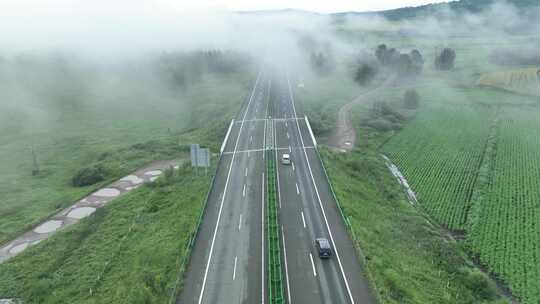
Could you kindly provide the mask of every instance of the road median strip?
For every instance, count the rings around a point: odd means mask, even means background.
[[[281,304],[285,303],[283,288],[280,238],[281,232],[279,224],[276,188],[276,166],[274,157],[275,149],[267,149],[267,175],[267,221],[266,228],[268,244],[268,303],[273,304]]]

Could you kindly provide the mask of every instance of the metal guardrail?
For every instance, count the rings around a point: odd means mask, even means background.
[[[268,299],[270,304],[284,304],[285,302],[282,273],[281,252],[280,239],[281,233],[279,224],[276,194],[276,175],[274,155],[274,149],[266,149],[267,169],[267,222],[266,227],[268,246]]]
[[[353,241],[353,244],[357,252],[360,256],[362,264],[368,271],[365,272],[365,276],[366,275],[371,288],[374,292],[374,295],[378,303],[383,303],[379,293],[378,289],[372,276],[369,270],[369,265],[366,258],[361,249],[359,245],[359,240],[356,235],[356,234],[352,228],[349,218],[345,214],[342,207],[340,202],[336,195],[332,181],[329,177],[325,167],[318,147],[315,147],[316,153],[324,172],[326,178],[329,184],[332,194],[337,206],[340,213],[342,219]]]

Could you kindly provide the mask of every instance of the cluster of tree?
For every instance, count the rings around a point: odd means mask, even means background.
[[[454,50],[450,48],[444,48],[440,54],[435,58],[435,65],[436,69],[441,70],[446,70],[444,71],[450,70],[454,68],[454,63],[456,56],[456,54]]]
[[[389,48],[384,44],[380,44],[375,51],[375,55],[379,63],[383,66],[389,67],[397,72],[401,76],[405,77],[417,75],[421,73],[423,69],[424,63],[424,58],[418,50],[413,50],[409,53],[402,53],[394,48]]]
[[[246,64],[246,58],[240,54],[232,51],[208,50],[209,51],[178,52],[162,54],[158,61],[159,69],[166,74],[174,85],[183,86],[191,82],[199,80],[202,75],[206,73],[212,73],[229,74],[235,72]]]
[[[310,63],[314,71],[318,72],[320,74],[326,74],[334,69],[335,63],[333,57],[328,53],[313,51],[310,56]]]
[[[369,110],[368,116],[363,123],[363,125],[376,130],[380,132],[384,132],[401,129],[403,124],[414,115],[414,111],[409,110],[415,110],[419,107],[420,99],[418,92],[414,89],[410,89],[405,92],[402,100],[396,100],[391,103],[384,101],[375,101]]]
[[[356,82],[360,85],[365,85],[371,82],[375,77],[377,73],[377,68],[373,65],[366,63],[361,63],[356,70],[354,77],[355,82]]]

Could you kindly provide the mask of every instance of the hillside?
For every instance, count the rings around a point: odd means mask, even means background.
[[[497,0],[461,0],[452,2],[433,4],[424,5],[416,7],[407,7],[377,12],[346,12],[335,14],[336,16],[345,15],[379,15],[394,21],[417,17],[430,16],[439,14],[443,11],[450,9],[458,13],[476,13],[481,11],[490,5],[494,4]],[[534,0],[509,0],[505,2],[511,4],[520,9],[528,8],[538,6],[538,1]]]

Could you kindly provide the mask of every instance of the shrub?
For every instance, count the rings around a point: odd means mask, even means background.
[[[403,101],[404,103],[405,108],[412,109],[417,109],[419,105],[420,97],[416,90],[414,89],[410,89],[405,92]]]
[[[393,124],[390,122],[381,118],[377,119],[371,120],[367,122],[366,121],[366,125],[378,131],[382,131],[383,132],[393,130]]]
[[[472,292],[476,297],[477,299],[484,300],[495,300],[498,296],[496,286],[492,283],[486,275],[480,271],[475,269],[467,272],[464,281],[466,285]]]
[[[76,187],[81,187],[91,185],[101,181],[105,180],[106,176],[106,171],[103,166],[97,165],[86,167],[81,169],[77,173],[72,179],[72,185]]]
[[[369,83],[375,76],[377,72],[376,69],[368,64],[361,64],[357,69],[355,74],[354,79],[357,83],[361,85],[365,85]]]
[[[445,48],[441,53],[441,54],[436,57],[435,61],[435,65],[436,69],[441,70],[450,70],[454,68],[454,63],[456,56],[456,54],[454,50],[450,48]]]

